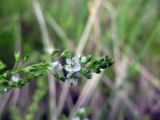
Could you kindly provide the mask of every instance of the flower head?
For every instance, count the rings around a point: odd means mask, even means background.
[[[13,75],[11,78],[12,81],[17,82],[20,80],[20,75],[18,73],[17,75]]]
[[[60,64],[57,60],[56,62],[54,62],[47,68],[51,71],[55,71],[58,72],[62,71],[63,67],[62,68],[61,62]]]
[[[81,66],[79,62],[79,58],[75,57],[74,56],[71,60],[70,58],[66,59],[66,62],[67,64],[65,68],[68,72],[78,72],[81,68]]]

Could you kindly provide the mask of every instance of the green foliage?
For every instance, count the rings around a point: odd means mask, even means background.
[[[32,102],[30,106],[28,108],[27,115],[26,113],[25,120],[34,120],[35,119],[35,115],[36,113],[37,114],[39,107],[40,102],[42,98],[43,98],[47,91],[47,82],[43,79],[45,78],[39,78],[37,81],[37,88],[33,96]],[[40,117],[39,115],[38,117],[36,114],[36,120],[39,116]]]
[[[102,70],[107,68],[111,67],[114,63],[111,58],[110,58],[107,56],[103,58],[97,59],[90,55],[86,57],[86,62],[83,63],[84,68],[81,69],[81,73],[88,79],[91,79],[91,75],[92,77],[91,73],[94,72],[98,74],[102,72]]]
[[[66,50],[61,53],[61,57],[66,58],[67,58],[71,56],[69,50]]]
[[[70,120],[78,120],[76,119],[80,120],[78,119],[83,120],[88,120],[88,117],[91,113],[90,109],[87,107],[85,108],[79,108],[76,112],[75,110],[72,114],[72,119]]]
[[[21,117],[20,112],[18,108],[19,107],[13,106],[10,108],[11,119],[14,120],[21,120]]]
[[[0,63],[0,70],[4,69],[6,66],[1,60]]]
[[[15,55],[15,62],[17,63],[20,59],[20,53],[18,52],[16,53],[15,53],[14,57]]]

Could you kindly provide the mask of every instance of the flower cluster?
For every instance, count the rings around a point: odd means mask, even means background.
[[[65,79],[65,83],[70,84],[68,85],[73,85],[73,86],[77,85],[78,81],[79,77],[80,79],[80,75],[79,71],[81,70],[81,65],[79,61],[79,58],[78,57],[75,57],[71,58],[67,58],[66,61],[66,65],[65,63],[64,68],[61,63],[57,61],[52,63],[48,68],[56,77],[61,79]],[[64,69],[67,74],[65,77],[62,72]]]
[[[78,79],[82,76],[88,79],[90,79],[92,77],[92,73],[94,72],[98,74],[99,73],[101,73],[103,69],[109,68],[114,63],[111,58],[110,58],[107,56],[103,58],[97,59],[94,57],[90,55],[87,56],[77,57],[68,58],[67,59],[65,55],[65,63],[63,65],[58,61],[51,63],[49,67],[48,68],[54,75],[56,78],[61,80],[70,85],[72,85],[74,86],[78,84]],[[67,74],[64,74],[65,73]]]
[[[65,70],[68,72],[66,78],[67,78],[66,81],[67,84],[74,85],[74,86],[77,85],[78,81],[78,80],[80,77],[80,73],[79,72],[81,68],[81,63],[80,65],[78,57],[74,57],[72,58],[68,58],[66,59],[66,63]]]
[[[97,59],[91,55],[78,57],[71,57],[70,53],[66,50],[61,52],[60,51],[56,49],[51,53],[50,54],[43,57],[42,62],[24,67],[24,66],[19,67],[21,68],[15,68],[15,66],[12,70],[8,70],[0,74],[0,84],[1,88],[5,88],[1,91],[0,89],[0,93],[2,92],[6,92],[13,88],[21,88],[31,80],[36,79],[34,78],[41,77],[47,75],[48,70],[52,73],[57,80],[63,81],[67,84],[72,85],[74,86],[78,84],[79,79],[82,77],[89,79],[92,77],[92,73],[94,72],[98,74],[102,72],[103,70],[108,68],[112,66],[114,62],[108,56]],[[18,61],[19,63],[20,55],[21,54],[16,54],[15,57],[16,65]],[[5,63],[4,65],[1,61],[0,64],[0,70],[5,68]],[[26,62],[29,58],[28,54],[27,56],[25,56],[22,62]],[[54,62],[50,61],[54,58],[55,54],[57,56],[57,60],[54,60]]]

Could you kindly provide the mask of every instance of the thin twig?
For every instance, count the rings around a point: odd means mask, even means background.
[[[46,19],[48,23],[51,27],[63,41],[66,48],[67,46],[67,49],[69,45],[67,44],[71,42],[68,41],[71,40],[69,38],[64,31],[56,21],[53,17],[50,16],[52,15],[47,14],[47,15]]]
[[[91,14],[88,20],[82,35],[80,39],[80,41],[77,48],[76,53],[77,56],[81,55],[81,54],[83,51],[88,40],[89,36],[90,33],[93,26],[94,21],[96,18],[97,13],[98,15],[98,9],[99,11],[101,4],[102,6],[103,0],[95,0],[91,11]]]
[[[54,48],[53,44],[50,39],[46,25],[43,13],[40,5],[38,1],[36,0],[32,0],[32,2],[33,8],[39,24],[42,35],[42,39],[45,51],[46,52],[48,53],[49,52],[53,50]]]
[[[42,35],[42,39],[44,47],[45,52],[49,53],[51,51],[54,49],[54,46],[51,41],[49,36],[45,21],[42,10],[38,1],[36,0],[32,0],[32,2],[33,8],[39,24]],[[50,120],[57,120],[56,109],[56,91],[55,80],[52,74],[50,73],[48,73],[48,78],[49,92],[49,96],[50,112]]]

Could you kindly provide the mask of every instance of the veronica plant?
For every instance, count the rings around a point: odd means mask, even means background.
[[[84,77],[88,79],[91,79],[92,75],[93,72],[97,73],[101,73],[103,69],[106,69],[112,66],[114,62],[113,63],[112,59],[107,56],[97,59],[91,55],[84,56],[80,57],[71,57],[71,56],[68,50],[67,50],[60,52],[61,51],[56,49],[52,52],[43,58],[41,62],[36,64],[30,65],[25,67],[15,68],[15,65],[12,70],[8,70],[0,74],[0,86],[1,90],[3,88],[0,93],[6,92],[14,88],[21,88],[31,80],[35,79],[39,77],[47,75],[48,70],[49,71],[53,74],[56,79],[64,82],[67,84],[72,85],[74,86],[78,84],[78,79],[79,81],[80,77]],[[17,54],[15,56],[16,61],[16,65],[20,58],[19,56],[21,55]],[[23,62],[25,62],[29,59],[28,55],[24,57]],[[4,69],[4,65],[1,61],[0,63],[1,69]],[[54,60],[51,59],[54,58]]]

